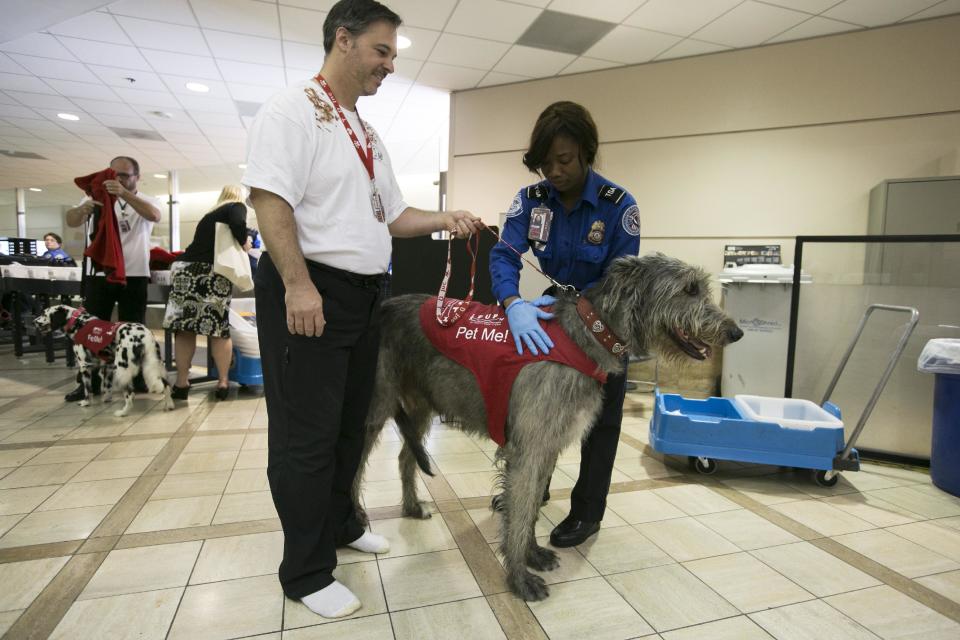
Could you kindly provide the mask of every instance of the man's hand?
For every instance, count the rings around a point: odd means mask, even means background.
[[[78,207],[83,217],[83,222],[85,222],[93,215],[94,209],[97,206],[103,207],[103,204],[97,201],[93,200],[88,200]]]
[[[469,238],[473,233],[478,232],[485,227],[480,218],[467,211],[458,210],[444,213],[447,219],[445,225],[447,230],[459,238]]]
[[[287,286],[285,296],[287,327],[291,334],[313,337],[322,335],[325,325],[321,296],[311,281],[307,281],[305,284]]]
[[[127,200],[132,195],[118,180],[107,180],[103,182],[104,188],[112,195]]]

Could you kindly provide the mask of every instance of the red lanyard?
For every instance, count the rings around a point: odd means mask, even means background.
[[[374,181],[374,161],[372,143],[369,136],[364,131],[366,143],[366,153],[364,153],[363,146],[348,121],[337,99],[322,75],[318,74],[315,78],[332,103],[356,150],[371,180]],[[357,109],[357,116],[359,120],[359,113]]]
[[[453,299],[446,301],[446,293],[451,275],[452,268],[451,249],[452,251],[453,236],[448,240],[448,252],[445,276],[442,281],[437,297],[436,314],[438,323],[442,326],[451,326],[463,315],[473,298],[477,256],[479,248],[479,235],[475,234],[466,241],[467,249],[472,259],[471,270],[470,291],[464,300]]]

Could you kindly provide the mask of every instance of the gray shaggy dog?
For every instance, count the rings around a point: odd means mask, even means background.
[[[602,406],[602,390],[597,381],[571,367],[551,362],[536,362],[522,368],[512,386],[506,430],[507,444],[496,452],[504,493],[501,544],[509,589],[525,600],[537,601],[548,597],[548,588],[543,579],[527,570],[528,566],[544,572],[559,567],[557,552],[538,545],[533,532],[544,489],[562,450],[584,438]],[[393,417],[404,440],[399,460],[403,491],[403,515],[417,518],[431,517],[416,494],[416,465],[431,476],[429,460],[423,444],[433,414],[441,414],[461,431],[487,438],[487,422],[484,401],[471,372],[440,354],[422,332],[418,312],[427,295],[402,295],[383,304],[381,347],[374,395],[368,415],[362,465],[354,484],[354,502],[361,519],[367,519],[359,503],[363,467],[386,421]],[[702,270],[656,252],[643,257],[622,257],[613,262],[597,285],[582,294],[593,304],[598,314],[635,355],[657,353],[661,358],[705,360],[712,349],[740,339],[743,331],[712,302],[708,275]],[[576,309],[577,293],[558,294],[554,310],[556,320],[577,345],[607,373],[622,373],[625,363],[602,347],[581,320]]]

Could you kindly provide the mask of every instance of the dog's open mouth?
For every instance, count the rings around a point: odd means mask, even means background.
[[[671,334],[671,336],[675,342],[686,354],[695,359],[700,360],[704,360],[711,356],[711,347],[691,336],[687,332],[677,327]]]

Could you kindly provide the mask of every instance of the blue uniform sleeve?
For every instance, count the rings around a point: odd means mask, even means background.
[[[504,244],[504,240],[522,254],[528,250],[527,235],[530,212],[521,189],[515,197],[507,213],[501,235],[501,241],[495,244],[490,253],[490,270],[493,293],[500,303],[508,298],[519,295],[519,278],[522,265],[520,257]]]

